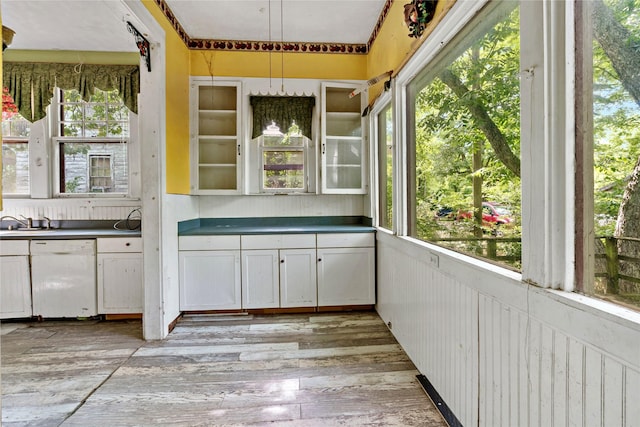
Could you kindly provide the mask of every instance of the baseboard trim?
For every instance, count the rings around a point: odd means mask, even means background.
[[[463,427],[463,424],[459,421],[455,415],[444,401],[425,375],[420,374],[416,376],[419,382],[423,388],[425,392],[430,398],[433,402],[443,417],[450,427]]]

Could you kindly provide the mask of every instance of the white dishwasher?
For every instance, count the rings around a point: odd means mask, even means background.
[[[96,257],[95,240],[31,240],[30,250],[31,258],[33,316],[58,318],[63,317],[88,317],[97,315]]]

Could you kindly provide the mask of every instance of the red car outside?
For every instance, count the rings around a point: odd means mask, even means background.
[[[490,227],[501,225],[513,224],[513,220],[511,217],[511,212],[503,206],[488,202],[482,202],[482,217],[483,225]],[[459,211],[456,219],[473,219],[473,211]]]

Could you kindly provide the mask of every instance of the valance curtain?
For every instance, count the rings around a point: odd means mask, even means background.
[[[253,122],[252,139],[260,136],[267,127],[274,121],[284,134],[294,122],[299,126],[301,134],[311,139],[312,135],[312,114],[315,103],[315,97],[264,96],[251,96],[250,101],[253,111]]]
[[[139,92],[139,67],[135,65],[103,65],[83,64],[4,62],[3,67],[3,83],[13,98],[20,114],[26,119],[32,122],[42,119],[46,114],[46,108],[51,102],[53,91],[55,87],[65,90],[75,89],[79,92],[83,100],[88,101],[96,88],[106,91],[117,89],[126,107],[133,112],[137,114],[137,96]]]

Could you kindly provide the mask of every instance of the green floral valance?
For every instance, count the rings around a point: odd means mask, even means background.
[[[312,138],[312,116],[315,99],[314,97],[264,96],[251,96],[250,101],[253,111],[253,122],[252,139],[260,136],[266,128],[274,122],[285,134],[294,121],[299,126],[301,134],[310,139]]]
[[[126,107],[137,114],[137,98],[139,91],[139,67],[135,65],[103,65],[81,64],[5,62],[3,66],[3,85],[7,87],[21,115],[28,120],[33,122],[42,119],[46,114],[46,108],[51,102],[53,91],[55,87],[65,90],[75,89],[79,92],[83,100],[88,101],[95,88],[106,91],[117,89]]]

